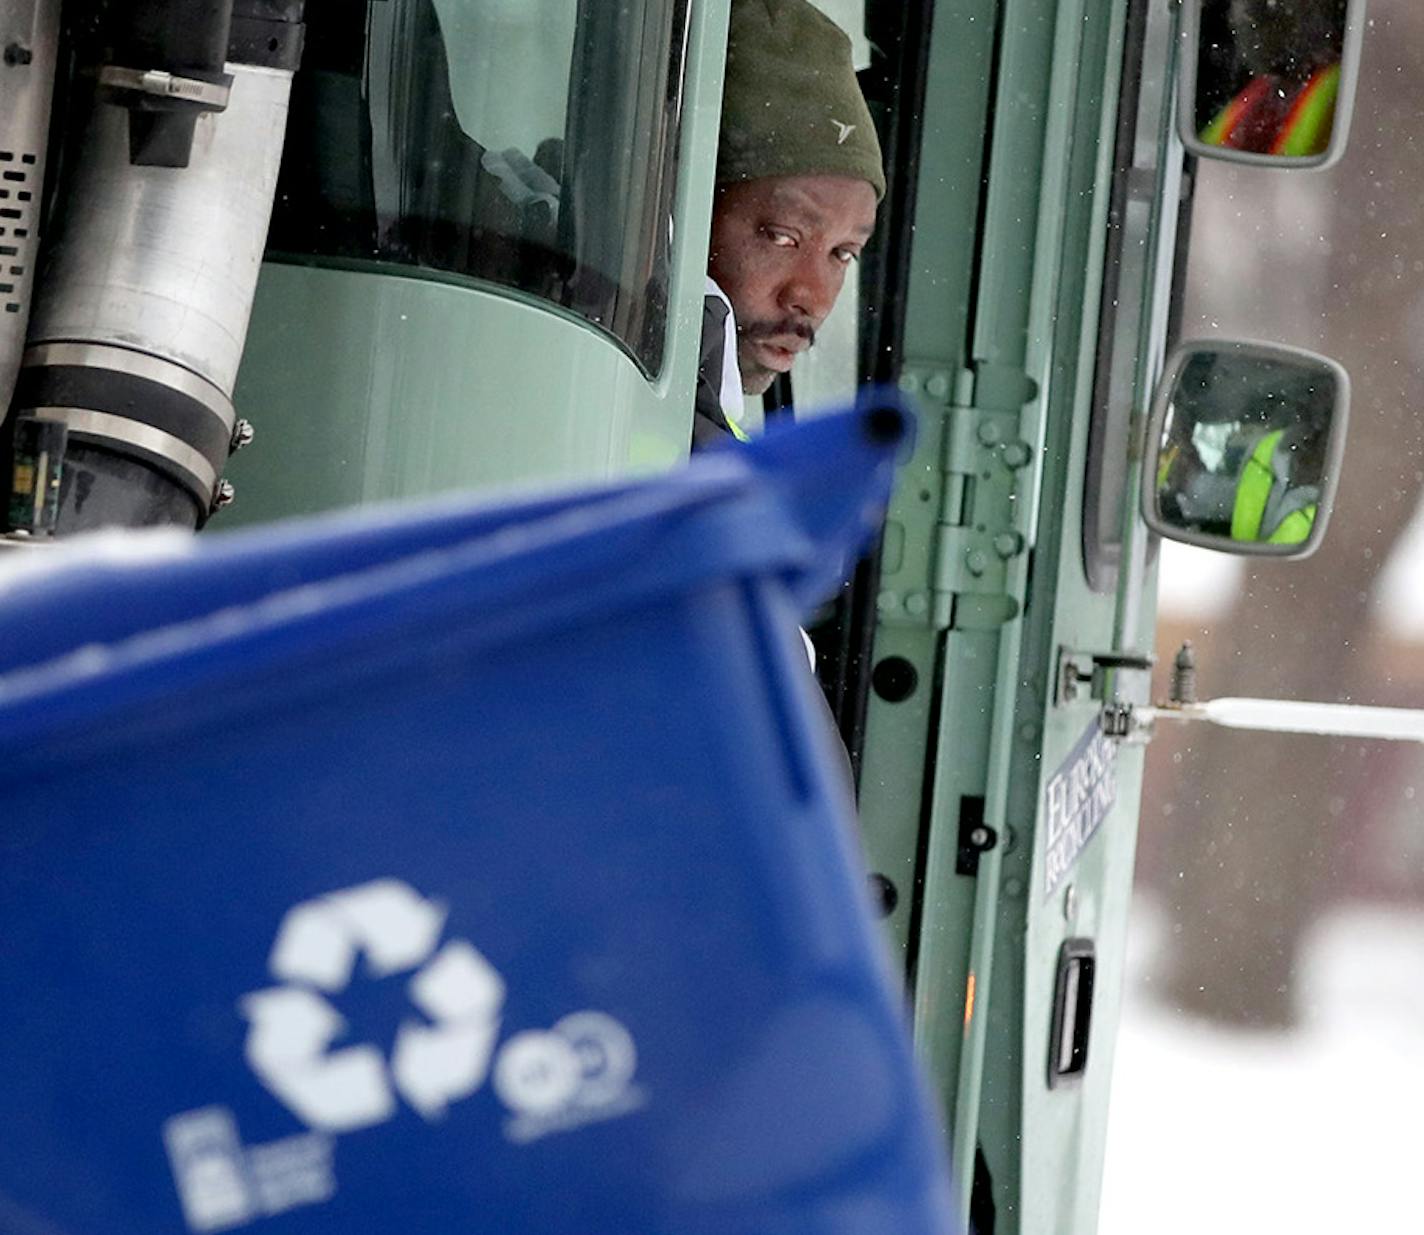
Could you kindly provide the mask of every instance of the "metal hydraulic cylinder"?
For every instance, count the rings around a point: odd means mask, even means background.
[[[231,495],[221,476],[226,460],[248,431],[231,403],[275,193],[300,25],[261,17],[243,20],[239,4],[232,38],[288,64],[227,62],[218,83],[164,71],[105,65],[63,195],[57,228],[47,243],[44,281],[36,299],[11,416],[63,423],[68,439],[55,533],[105,525],[200,524]],[[151,142],[152,116],[190,97],[191,144],[178,141]],[[134,98],[148,92],[157,101],[152,112]]]

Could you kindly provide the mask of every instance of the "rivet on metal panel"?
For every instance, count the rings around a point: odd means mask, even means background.
[[[989,562],[988,556],[982,549],[971,549],[966,552],[965,563],[969,573],[977,577],[983,575],[987,569]]]
[[[924,592],[914,592],[905,598],[904,605],[906,612],[915,617],[923,617],[929,610],[929,598]]]
[[[1031,458],[1031,450],[1027,443],[1017,441],[1006,444],[1002,449],[1001,456],[1005,465],[1011,469],[1017,470],[1027,465]]]
[[[1024,546],[1024,539],[1021,534],[1014,531],[1004,531],[995,535],[993,539],[993,546],[996,553],[1002,558],[1006,560],[1016,556],[1021,552]]]
[[[977,435],[979,440],[984,446],[993,447],[1001,442],[1003,435],[1002,428],[996,420],[986,418],[981,420],[977,428]]]

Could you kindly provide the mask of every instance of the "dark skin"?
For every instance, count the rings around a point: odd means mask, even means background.
[[[737,322],[739,366],[745,394],[764,393],[778,374],[789,370],[796,355],[810,347],[840,293],[848,273],[875,228],[876,192],[867,181],[838,174],[762,178],[719,186],[714,204],[708,272],[731,300]]]

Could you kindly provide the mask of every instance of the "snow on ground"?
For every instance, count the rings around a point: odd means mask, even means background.
[[[1287,1035],[1225,1030],[1182,1018],[1153,999],[1146,969],[1162,933],[1149,905],[1134,910],[1135,953],[1131,957],[1114,1076],[1099,1235],[1336,1235],[1343,1231],[1424,1232],[1424,1201],[1420,1195],[1420,1125],[1424,1120],[1424,910],[1359,906],[1338,910],[1325,917],[1305,949],[1298,977],[1306,1015],[1300,1029]]]

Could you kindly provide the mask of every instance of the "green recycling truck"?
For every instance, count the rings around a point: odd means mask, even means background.
[[[944,1112],[965,1216],[981,1234],[1087,1235],[1095,1226],[1142,772],[1158,534],[1232,552],[1299,556],[1323,536],[1342,448],[1348,378],[1328,359],[1260,343],[1184,344],[1177,338],[1195,159],[1215,157],[1305,171],[1335,159],[1347,137],[1364,6],[1327,0],[1287,17],[1219,0],[825,0],[851,38],[888,166],[878,229],[818,348],[748,416],[813,415],[870,382],[898,386],[921,418],[879,545],[813,629],[819,675],[855,768],[867,883],[903,984],[914,1035]],[[122,11],[102,0],[24,0],[11,7],[0,85],[0,254],[8,261],[0,328],[6,553],[41,554],[54,539],[95,527],[230,527],[447,490],[560,487],[679,467],[689,454],[730,0],[144,0]]]

